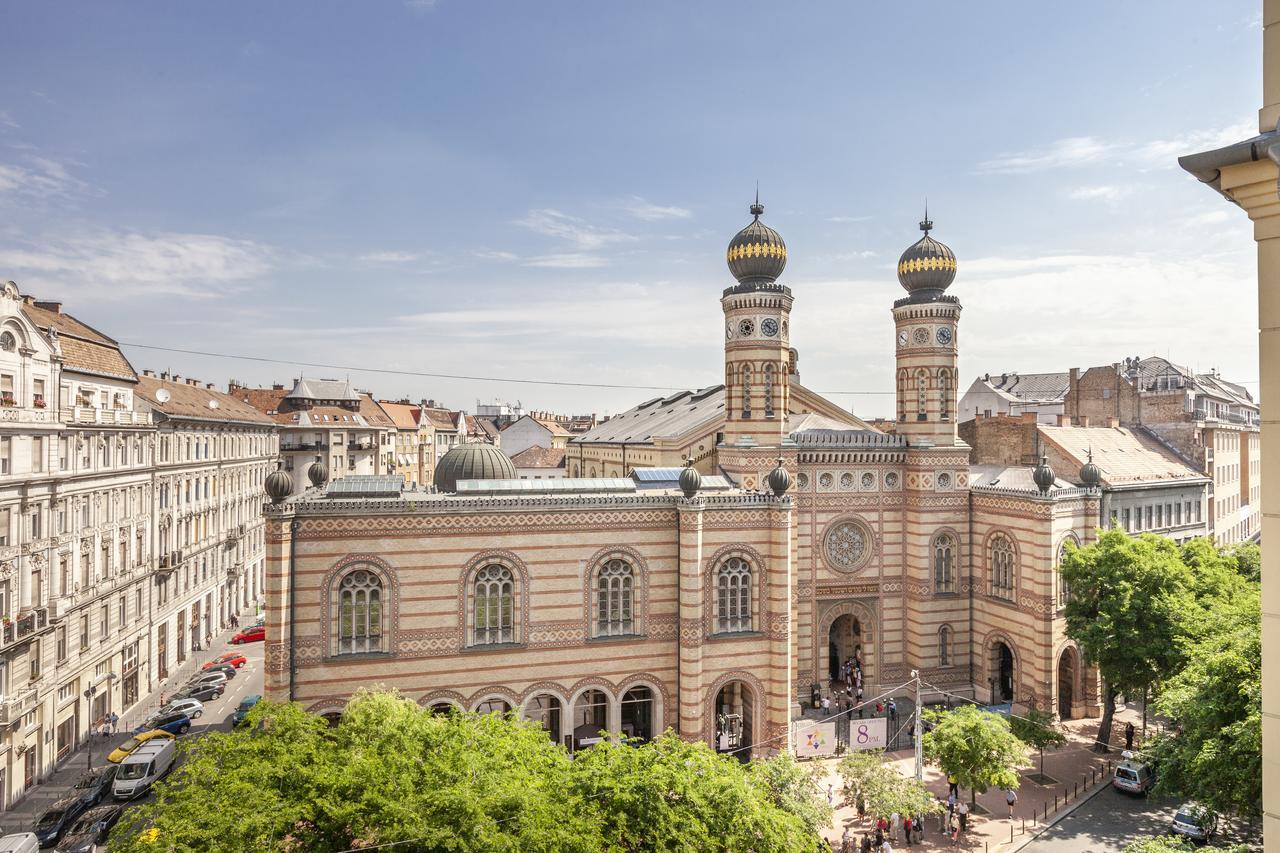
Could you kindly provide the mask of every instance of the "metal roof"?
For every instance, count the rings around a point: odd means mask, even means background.
[[[639,468],[633,469],[631,476],[641,489],[650,491],[660,489],[679,489],[679,477],[684,468],[671,467],[667,468]],[[733,486],[728,479],[720,475],[702,475],[699,491],[714,491],[731,489]]]
[[[592,493],[635,493],[637,484],[630,478],[553,478],[549,479],[495,479],[463,480],[456,482],[457,495],[478,496]]]
[[[372,497],[383,498],[400,496],[405,484],[404,475],[349,475],[329,483],[325,496],[336,498]]]
[[[699,425],[712,424],[724,418],[724,385],[718,385],[695,392],[680,392],[665,398],[654,398],[611,418],[585,433],[571,439],[571,443],[607,443],[638,444],[651,443],[654,438],[682,436]]]

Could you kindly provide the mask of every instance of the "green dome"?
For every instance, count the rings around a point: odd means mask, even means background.
[[[437,490],[444,492],[456,492],[457,481],[481,479],[518,479],[518,474],[512,460],[492,445],[480,443],[468,443],[455,446],[442,457],[437,464],[434,477],[434,484]]]

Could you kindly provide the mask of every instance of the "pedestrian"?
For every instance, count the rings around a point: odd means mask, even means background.
[[[888,832],[888,823],[887,819],[883,817],[879,817],[876,822],[877,838],[877,846],[882,843],[884,835]]]
[[[877,827],[873,844],[873,850],[881,850],[885,841],[885,836],[884,832],[881,828]]]
[[[1013,788],[1009,788],[1006,793],[1006,800],[1009,811],[1009,818],[1013,819],[1014,807],[1017,801],[1017,796],[1016,792]]]
[[[901,824],[901,815],[896,811],[891,814],[890,821],[890,836],[893,842],[898,841]]]
[[[957,789],[955,785],[953,785],[947,799],[948,809],[949,813],[954,811],[958,803]]]
[[[869,835],[863,834],[860,846],[860,853],[871,853],[872,849],[872,841]]]
[[[821,707],[824,715],[828,714],[830,710],[830,700],[829,696],[824,696],[821,703]]]
[[[849,853],[850,839],[850,831],[848,826],[846,825],[843,831],[841,841],[841,853]]]
[[[886,839],[881,848],[882,853],[893,853],[893,848],[888,839]]]
[[[959,816],[960,828],[961,832],[967,832],[967,822],[969,811],[969,806],[961,801],[956,808]]]
[[[1136,731],[1132,722],[1127,722],[1125,729],[1125,736],[1126,750],[1132,750]]]
[[[913,823],[913,818],[908,814],[903,821],[903,829],[906,843],[909,847],[913,845],[912,837]]]
[[[239,628],[239,619],[237,614],[233,614],[231,620],[233,628]]]
[[[119,715],[113,711],[110,716],[110,723],[113,733],[118,730]]]
[[[829,783],[827,789],[826,795],[828,800],[829,806],[834,807],[834,791],[833,784]]]
[[[890,719],[896,726],[897,718],[897,707],[894,699],[890,698],[887,706]]]
[[[161,690],[159,698],[159,704],[162,709],[165,705],[165,695],[163,690]]]
[[[950,793],[952,797],[958,796],[958,780],[956,776],[950,775],[948,779]]]
[[[923,813],[921,813],[916,815],[913,821],[913,826],[920,841],[923,842],[924,831],[925,829],[924,821],[925,819]]]
[[[856,699],[860,704],[863,700],[864,694],[863,689],[860,683],[859,683],[856,689]]]

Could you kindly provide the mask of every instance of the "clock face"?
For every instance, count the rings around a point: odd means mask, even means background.
[[[778,322],[772,318],[766,318],[761,323],[761,331],[766,336],[772,337],[776,335],[778,331]]]
[[[939,345],[948,345],[952,339],[952,331],[950,327],[946,326],[942,326],[937,329],[936,334],[936,339]]]
[[[744,337],[748,337],[752,335],[754,331],[754,324],[752,320],[748,319],[745,319],[739,322],[738,330],[739,334]]]
[[[929,340],[929,333],[927,329],[921,328],[916,328],[913,332],[913,341],[916,345],[921,346],[927,344]]]
[[[897,340],[899,347],[905,347],[908,342],[908,334],[904,329],[898,333]]]

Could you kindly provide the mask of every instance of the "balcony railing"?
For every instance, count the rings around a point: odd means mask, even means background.
[[[103,409],[77,406],[61,410],[60,418],[63,423],[116,425],[133,426],[143,426],[150,424],[150,413],[136,412],[126,409]]]
[[[293,452],[316,451],[323,450],[328,448],[328,443],[321,441],[314,442],[303,442],[281,443],[280,448],[280,452]]]
[[[46,609],[42,608],[25,613],[17,619],[6,622],[0,635],[5,646],[30,636],[48,625],[48,614]]]
[[[20,692],[16,697],[0,699],[0,725],[6,725],[18,720],[27,712],[36,707],[38,698],[38,689],[32,688]]]

